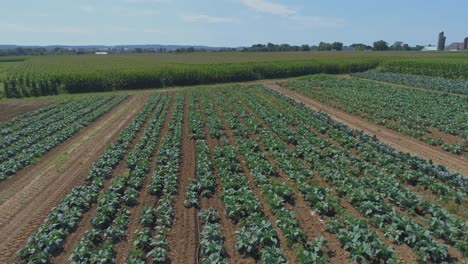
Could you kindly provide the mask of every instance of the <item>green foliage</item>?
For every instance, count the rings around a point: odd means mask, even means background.
[[[466,109],[467,101],[466,97],[440,93],[432,91],[415,89],[404,89],[390,85],[378,83],[366,80],[337,78],[332,76],[314,76],[304,80],[292,80],[281,84],[290,89],[314,98],[350,113],[363,117],[386,127],[420,139],[432,144],[447,143],[431,132],[431,128],[459,137],[461,141],[457,144],[444,144],[442,148],[455,154],[462,154],[467,151],[465,142],[468,138],[468,117]]]
[[[426,88],[430,89],[443,91],[453,93],[468,94],[468,81],[447,79],[439,77],[435,77],[418,75],[395,73],[385,72],[371,71],[367,71],[369,72],[355,73],[354,72],[353,76],[375,80],[388,82],[401,84],[410,86]]]
[[[468,64],[467,60],[463,60],[461,59],[446,59],[442,61],[434,59],[408,60],[390,60],[381,64],[378,70],[386,72],[417,75],[438,77],[450,79],[457,79],[468,80],[468,72],[467,70]]]
[[[389,48],[388,43],[383,40],[380,40],[373,43],[373,49],[376,51],[384,51],[389,50]]]
[[[62,103],[56,104],[45,108],[46,110],[25,120],[21,120],[24,116],[12,120],[4,125],[0,132],[2,136],[0,140],[0,145],[2,148],[0,151],[0,182],[13,175],[19,170],[30,164],[49,151],[75,134],[91,122],[103,115],[127,98],[124,96],[115,97],[108,96],[106,97],[93,97],[82,100],[68,100]]]

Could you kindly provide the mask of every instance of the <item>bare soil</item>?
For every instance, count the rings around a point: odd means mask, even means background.
[[[275,82],[268,81],[261,83],[272,89],[282,93],[298,102],[302,103],[314,110],[327,113],[333,120],[347,124],[351,128],[362,130],[371,135],[376,135],[379,140],[403,152],[407,152],[420,157],[424,159],[431,160],[435,163],[448,167],[452,171],[459,172],[466,177],[468,174],[468,159],[461,156],[455,156],[435,147],[429,145],[416,139],[371,122],[365,119],[324,104],[314,99],[302,95],[296,92],[287,89],[276,84]]]
[[[179,263],[183,264],[188,263],[196,263],[198,244],[197,214],[195,208],[185,208],[184,203],[186,196],[186,191],[189,179],[195,177],[195,154],[195,141],[189,138],[189,104],[187,90],[184,93],[185,98],[184,113],[182,132],[182,161],[181,165],[178,192],[175,197],[174,205],[175,211],[173,226],[168,235],[169,251],[169,256],[172,263]]]
[[[0,122],[4,122],[9,120],[23,113],[37,109],[45,106],[53,102],[52,100],[37,100],[31,101],[27,100],[29,101],[14,101],[0,102]]]
[[[25,244],[27,237],[36,231],[52,208],[75,186],[84,182],[84,175],[94,160],[98,158],[109,144],[116,138],[121,129],[125,127],[146,101],[145,96],[132,96],[89,125],[77,134],[63,143],[47,154],[36,164],[28,167],[6,181],[0,184],[0,263],[9,263],[14,259],[16,251]]]

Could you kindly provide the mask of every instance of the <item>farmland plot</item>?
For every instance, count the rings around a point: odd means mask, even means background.
[[[320,101],[334,107],[367,119],[375,123],[419,139],[433,146],[438,146],[442,149],[457,155],[465,155],[468,151],[468,97],[444,94],[427,90],[408,89],[357,79],[341,79],[329,76],[317,76],[302,80],[293,80],[281,83],[284,87]]]
[[[5,123],[1,123],[0,156],[0,181],[5,180],[49,151],[75,134],[88,124],[101,116],[126,99],[126,96],[118,96],[116,97],[109,96],[105,97],[92,97],[89,99],[70,101],[54,104],[26,114],[17,117]]]
[[[83,184],[75,187],[49,214],[41,227],[35,231],[18,252],[15,260],[20,262],[39,261],[58,263],[70,262],[167,263],[303,263],[402,262],[415,263],[419,261],[438,263],[463,260],[467,256],[466,209],[467,180],[463,176],[419,158],[395,150],[362,132],[333,121],[326,115],[312,110],[277,92],[261,86],[231,86],[220,88],[200,88],[154,95],[87,172]]]

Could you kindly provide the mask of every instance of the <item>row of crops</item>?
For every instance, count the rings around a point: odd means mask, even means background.
[[[86,184],[74,188],[51,212],[41,227],[17,254],[22,261],[46,262],[64,254],[64,247],[72,233],[80,238],[67,258],[74,263],[111,263],[122,259],[130,263],[175,263],[168,253],[193,254],[170,243],[171,229],[186,230],[180,226],[173,226],[177,210],[197,209],[198,229],[188,231],[196,233],[199,263],[227,263],[231,260],[226,248],[233,248],[241,256],[263,263],[334,263],[336,250],[348,251],[346,259],[360,263],[396,263],[417,260],[438,263],[463,260],[468,254],[465,209],[468,182],[463,176],[419,158],[398,152],[364,133],[334,122],[325,114],[313,111],[278,93],[259,86],[246,87],[232,86],[218,89],[199,88],[170,95],[154,95],[95,163],[86,175]],[[185,187],[178,184],[184,169],[181,154],[190,147],[182,143],[184,116],[188,116],[188,134],[194,148],[195,169],[194,176]],[[226,222],[233,226],[234,246],[227,244]],[[324,229],[318,233],[306,227],[308,221],[316,221]],[[175,198],[178,193],[183,195],[185,206],[176,207]],[[401,251],[402,244],[410,250],[408,255]],[[308,209],[298,207],[300,200]],[[188,112],[184,112],[184,104],[188,104]],[[77,227],[88,226],[86,231]],[[141,207],[143,195],[146,201]]]
[[[81,257],[91,262],[99,260],[92,258],[108,259],[112,258],[112,242],[116,242],[122,235],[128,222],[128,217],[125,203],[118,203],[126,197],[130,206],[133,199],[130,192],[122,195],[123,187],[136,186],[142,183],[136,178],[130,181],[130,175],[128,171],[120,176],[115,177],[110,187],[104,193],[104,183],[113,176],[112,172],[126,156],[135,140],[149,118],[153,115],[153,120],[157,120],[156,106],[160,98],[159,94],[151,97],[141,110],[135,116],[128,127],[124,128],[113,142],[107,148],[104,152],[93,164],[85,176],[86,184],[77,186],[64,197],[61,201],[49,214],[37,232],[30,237],[25,247],[18,251],[18,256],[28,262],[40,262],[45,263],[50,262],[52,256],[57,255],[62,251],[65,241],[77,228],[83,215],[98,201],[100,205],[100,211],[96,210],[97,215],[91,220],[95,229],[89,230],[84,234],[89,240],[82,239],[70,257],[76,259]],[[95,248],[100,254],[93,254]],[[81,247],[83,251],[79,252]]]
[[[118,96],[92,97],[87,99],[69,100],[52,104],[43,108],[21,115],[7,122],[0,124],[0,181],[5,180],[26,166],[34,162],[46,153],[58,145],[74,135],[90,123],[109,111],[126,99],[127,96]]]
[[[436,59],[404,60],[390,60],[385,62],[380,65],[379,71],[396,73],[417,75],[438,77],[452,79],[458,79],[462,80],[467,81],[468,79],[467,65],[466,58],[464,59],[465,54],[461,53],[459,58],[455,59],[454,58],[445,60],[441,58]]]
[[[353,259],[357,261],[374,261],[380,259],[389,261],[396,256],[391,248],[385,249],[377,235],[368,230],[369,226],[380,229],[394,239],[396,244],[407,244],[424,260],[429,259],[438,262],[448,258],[447,244],[454,245],[466,255],[466,234],[464,228],[466,222],[458,220],[456,216],[452,215],[436,204],[425,200],[413,193],[411,185],[425,185],[426,181],[416,183],[408,180],[405,175],[396,177],[404,169],[408,170],[407,175],[422,173],[423,167],[427,182],[432,182],[433,192],[443,197],[451,196],[450,191],[459,193],[448,199],[462,204],[466,193],[466,181],[459,175],[454,175],[453,181],[447,182],[439,168],[429,166],[420,160],[405,160],[402,154],[392,156],[387,154],[383,146],[362,134],[354,135],[354,132],[338,124],[333,124],[330,120],[291,101],[287,104],[271,96],[266,96],[257,89],[251,89],[255,92],[236,93],[229,90],[224,91],[227,95],[225,99],[231,98],[231,105],[241,108],[249,107],[254,113],[253,129],[258,128],[258,121],[263,119],[265,130],[256,132],[259,144],[264,144],[265,148],[286,172],[297,183],[296,188],[302,192],[305,200],[329,221],[327,227],[331,233],[335,233],[345,249],[349,250]],[[335,198],[344,197],[364,218],[357,222],[353,217],[349,218]],[[318,187],[310,168],[330,184]],[[311,133],[311,127],[331,137],[329,142]],[[359,149],[363,153],[350,158],[351,150]],[[356,243],[356,237],[368,237],[369,241],[360,240],[363,244]],[[302,163],[296,161],[298,157],[310,164],[309,168]],[[449,234],[442,234],[452,228],[459,231]],[[413,162],[420,163],[421,169],[408,169],[417,166]],[[371,249],[364,253],[357,249],[362,247]],[[341,147],[331,144],[331,140],[338,141]],[[436,240],[441,238],[446,241],[445,245]],[[280,106],[271,106],[275,99]],[[288,143],[294,146],[289,153]],[[413,217],[408,211],[413,211],[417,217]],[[377,157],[386,158],[378,163]],[[369,155],[373,155],[375,159],[370,159]],[[260,100],[261,95],[266,99]],[[419,212],[422,207],[424,212]],[[363,147],[368,144],[367,149]]]
[[[293,80],[281,83],[285,87],[345,111],[368,119],[386,127],[417,138],[433,146],[438,146],[447,151],[460,155],[468,152],[468,97],[440,93],[428,90],[406,89],[361,79],[344,79],[331,76],[316,76],[300,80]]]
[[[415,87],[428,88],[426,89],[438,90],[451,93],[455,93],[468,95],[468,81],[464,80],[446,79],[446,78],[427,76],[417,75],[396,73],[373,71],[368,71],[366,72],[356,73],[352,76],[369,79],[387,82],[400,84]]]
[[[377,66],[376,62],[372,60],[356,62],[352,61],[334,62],[318,62],[314,60],[303,61],[285,61],[280,63],[270,62],[235,63],[186,65],[182,64],[170,64],[163,67],[157,66],[149,68],[139,67],[128,69],[111,70],[105,69],[82,71],[67,71],[67,66],[62,70],[52,71],[30,70],[26,67],[8,75],[2,79],[5,97],[13,98],[34,96],[53,95],[61,93],[75,93],[153,88],[188,85],[245,81],[272,78],[282,78],[321,73],[335,74],[342,73],[348,73],[368,70]]]

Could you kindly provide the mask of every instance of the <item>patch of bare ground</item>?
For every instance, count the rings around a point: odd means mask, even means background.
[[[280,246],[283,251],[286,258],[290,263],[296,263],[296,256],[294,252],[287,244],[286,239],[280,229],[277,225],[275,220],[276,220],[271,208],[266,202],[259,189],[254,182],[254,177],[251,173],[247,166],[243,156],[237,151],[236,151],[241,167],[249,182],[249,186],[259,200],[262,205],[264,214],[270,222],[278,235],[279,241]],[[237,145],[235,141],[233,133],[223,116],[221,111],[211,93],[210,94],[211,99],[217,113],[225,128],[226,134],[230,145],[235,147]]]
[[[0,102],[0,122],[4,122],[9,120],[23,113],[37,109],[45,106],[53,102],[52,100],[46,100],[42,99],[40,100],[36,100],[32,101],[28,100],[22,101],[12,101]]]
[[[333,120],[347,124],[350,128],[361,130],[373,136],[374,135],[382,142],[387,144],[403,152],[407,152],[427,160],[431,160],[435,163],[445,166],[455,172],[459,172],[467,178],[468,172],[468,160],[461,156],[456,156],[435,147],[429,145],[419,140],[392,130],[380,125],[371,122],[365,119],[327,105],[316,100],[305,96],[280,86],[274,82],[267,81],[260,83],[267,87],[277,91],[299,102],[316,111],[321,111],[328,114]]]
[[[252,258],[244,258],[237,250],[236,246],[236,242],[234,234],[237,229],[236,225],[229,220],[224,213],[225,209],[221,201],[221,196],[222,192],[221,183],[219,178],[216,174],[216,170],[213,169],[213,172],[216,178],[216,187],[215,192],[212,197],[208,198],[201,197],[200,205],[201,209],[206,209],[213,208],[217,210],[219,214],[220,220],[220,226],[219,228],[224,237],[226,253],[230,263],[252,264],[256,261]],[[207,125],[206,116],[202,104],[200,103],[200,112],[202,116],[204,127],[206,142],[212,152],[216,147],[220,146],[220,143],[218,139],[210,137],[209,129]],[[214,165],[214,159],[211,155],[211,161]],[[198,93],[198,99],[200,101],[200,97]]]
[[[438,137],[442,138],[445,143],[452,144],[458,144],[463,143],[464,139],[461,137],[447,133],[444,132],[439,130],[438,129],[433,127],[429,127],[428,129],[429,131],[428,135],[430,135],[433,137],[438,138]]]
[[[125,238],[117,244],[115,248],[117,253],[116,258],[116,263],[126,263],[128,260],[129,252],[134,248],[133,243],[135,239],[135,231],[139,226],[139,220],[142,213],[142,209],[146,207],[155,207],[157,203],[158,198],[150,194],[147,187],[156,168],[156,158],[161,146],[163,139],[164,135],[166,135],[168,131],[168,125],[170,121],[172,111],[174,103],[174,96],[172,96],[170,104],[166,113],[165,114],[165,120],[158,139],[158,144],[155,150],[151,159],[150,166],[150,170],[146,177],[144,182],[143,187],[140,191],[137,205],[129,208],[131,214],[130,214],[128,227],[125,233]]]
[[[184,113],[182,131],[182,151],[181,155],[182,160],[179,175],[179,179],[178,192],[175,197],[174,202],[175,214],[172,228],[168,233],[169,257],[172,263],[196,263],[196,258],[198,246],[198,240],[197,217],[195,208],[186,208],[184,204],[187,186],[190,179],[195,177],[195,143],[193,139],[190,139],[189,124],[189,107],[188,92],[184,91],[185,102],[184,109]]]
[[[75,186],[84,183],[84,175],[94,160],[98,158],[106,148],[118,135],[121,129],[128,125],[130,121],[147,100],[144,96],[132,96],[89,125],[77,134],[48,153],[36,164],[28,167],[0,185],[0,196],[3,202],[0,206],[0,257],[0,263],[10,263],[15,257],[16,251],[26,243],[26,239],[38,228],[52,208]]]

